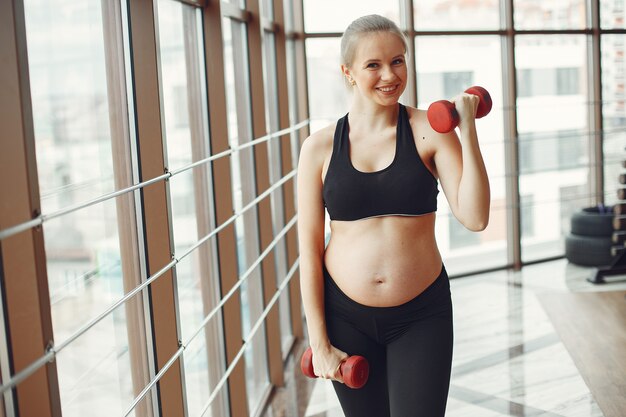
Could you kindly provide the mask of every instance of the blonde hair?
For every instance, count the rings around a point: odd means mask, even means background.
[[[358,42],[363,35],[379,32],[388,32],[396,35],[401,39],[406,53],[409,49],[405,35],[393,21],[380,15],[373,14],[361,17],[353,21],[346,29],[341,39],[341,63],[348,68],[352,66],[355,55]]]

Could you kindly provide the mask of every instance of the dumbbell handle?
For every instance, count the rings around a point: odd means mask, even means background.
[[[440,100],[431,104],[427,111],[427,117],[432,128],[439,133],[446,133],[454,130],[459,123],[460,119],[454,103],[447,100]],[[464,91],[467,93],[479,96],[479,102],[476,114],[476,118],[482,118],[490,112],[492,107],[492,100],[490,95],[487,90],[479,86],[473,86]]]
[[[344,382],[348,387],[356,389],[361,388],[367,381],[369,374],[369,365],[366,359],[362,356],[354,355],[356,356],[351,356],[341,362],[340,369]],[[309,347],[302,356],[301,361],[301,369],[304,375],[310,378],[317,378],[314,372],[312,360],[312,349]]]

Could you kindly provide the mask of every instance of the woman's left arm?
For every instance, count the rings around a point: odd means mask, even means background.
[[[435,166],[441,185],[455,217],[468,229],[474,231],[481,231],[486,228],[489,220],[490,200],[490,186],[485,166],[479,146],[475,122],[475,116],[478,103],[478,96],[463,93],[452,100],[460,116],[459,130],[460,140],[455,131],[445,134],[439,134],[433,130],[431,136],[436,141],[434,157]]]

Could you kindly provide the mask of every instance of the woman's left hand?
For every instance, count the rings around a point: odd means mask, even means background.
[[[480,100],[478,96],[472,94],[466,93],[462,93],[455,97],[451,100],[454,104],[457,111],[460,119],[459,124],[459,128],[461,128],[466,124],[470,123],[474,123],[478,107]]]

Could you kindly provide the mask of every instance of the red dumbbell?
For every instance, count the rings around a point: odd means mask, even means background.
[[[454,130],[459,123],[460,119],[455,107],[454,103],[447,100],[439,100],[431,104],[427,111],[427,117],[432,128],[439,133],[446,133]],[[476,118],[481,118],[488,114],[492,107],[492,100],[487,90],[479,86],[472,86],[464,92],[479,96],[479,102],[476,114]]]
[[[366,359],[362,356],[355,355],[349,357],[342,362],[340,366],[340,371],[347,386],[351,388],[356,389],[363,387],[367,381],[369,374],[369,365]],[[314,372],[312,360],[312,356],[313,354],[310,346],[304,353],[301,359],[301,369],[304,375],[310,378],[317,378]]]

